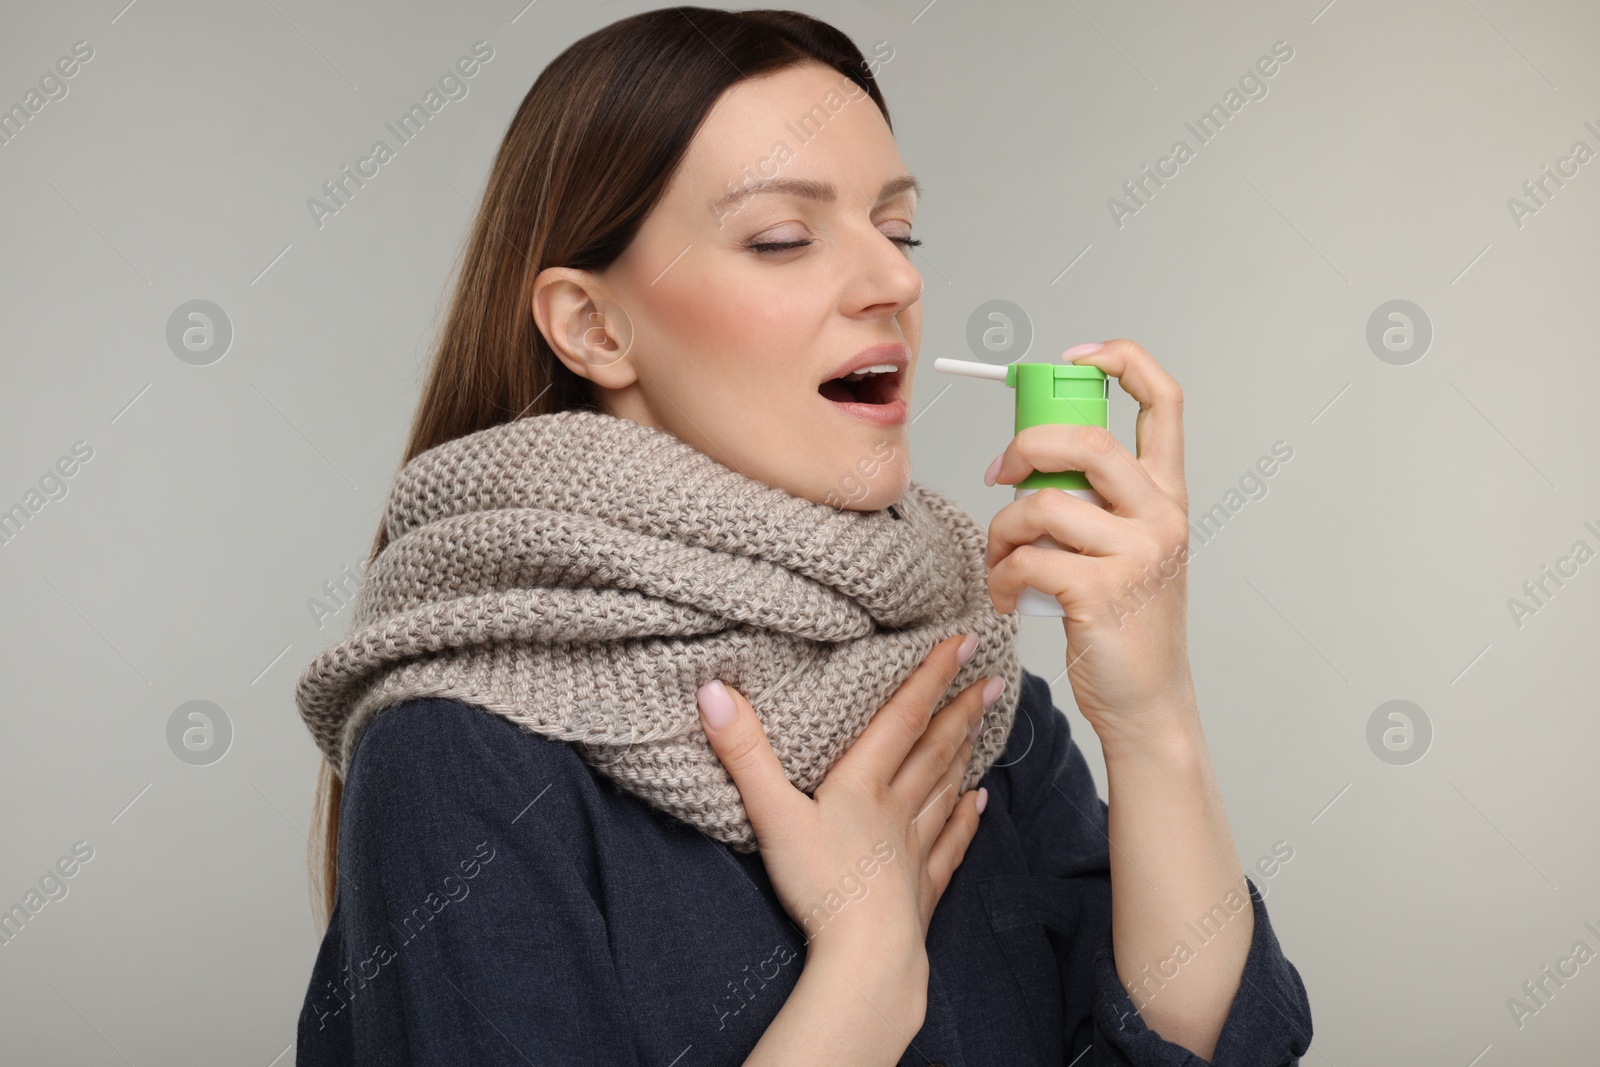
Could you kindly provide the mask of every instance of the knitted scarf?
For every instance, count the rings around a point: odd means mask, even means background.
[[[397,473],[384,512],[389,543],[368,565],[345,639],[321,652],[296,680],[296,705],[325,757],[343,779],[363,728],[381,711],[411,697],[450,697],[506,717],[531,732],[571,743],[586,762],[625,791],[742,853],[758,847],[738,791],[703,733],[695,695],[699,685],[718,677],[748,697],[791,783],[809,795],[934,645],[953,635],[976,631],[980,642],[936,706],[988,674],[1002,675],[1006,688],[988,711],[960,788],[972,788],[1005,748],[1020,695],[1017,615],[997,615],[986,591],[986,531],[958,504],[914,480],[892,507],[867,513],[817,503],[736,472],[669,432],[620,417],[581,409],[520,419],[447,442],[416,456]]]

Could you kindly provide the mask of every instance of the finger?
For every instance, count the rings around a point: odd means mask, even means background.
[[[1093,603],[1095,583],[1102,581],[1105,564],[1092,557],[1029,544],[1020,546],[1002,559],[989,571],[987,582],[990,596],[998,614],[1008,614],[1014,610],[1022,588],[1031,587],[1058,599],[1067,592],[1087,593]]]
[[[933,891],[929,910],[942,897],[955,871],[961,864],[980,824],[979,800],[981,795],[987,800],[986,790],[981,794],[979,789],[972,789],[962,796],[938,836],[928,854],[926,868]]]
[[[904,762],[911,748],[927,729],[935,707],[939,705],[962,664],[956,657],[966,635],[956,635],[939,643],[899,687],[829,773],[879,785],[887,785]]]
[[[1018,546],[1032,544],[1041,536],[1048,536],[1073,551],[1094,556],[1106,556],[1127,552],[1135,543],[1124,517],[1111,514],[1091,501],[1056,488],[1045,488],[1008,504],[997,512],[989,526],[985,566],[991,567]]]
[[[890,788],[905,795],[908,802],[924,797],[950,766],[975,723],[980,723],[985,704],[983,698],[989,690],[1003,691],[1004,680],[986,677],[965,688],[938,713],[890,781]]]
[[[1170,504],[1165,491],[1135,457],[1125,449],[1105,427],[1058,423],[1044,423],[1026,427],[1017,433],[1002,455],[1002,463],[994,481],[1006,483],[1021,482],[1033,472],[1082,471],[1095,491],[1108,502],[1113,512],[1136,517],[1153,517]]]
[[[808,797],[791,783],[768,739],[760,720],[743,694],[718,680],[700,687],[697,695],[706,734],[715,753],[734,780],[753,830],[760,839],[766,827],[790,825],[798,807],[810,802]]]
[[[945,771],[939,775],[932,788],[922,799],[912,820],[922,850],[925,854],[937,839],[946,822],[962,796],[961,785],[971,759],[972,745],[967,737],[963,736],[955,754]]]
[[[1140,409],[1136,422],[1136,453],[1160,487],[1176,497],[1182,494],[1184,485],[1183,396],[1179,383],[1141,346],[1128,338],[1105,341],[1099,351],[1072,359],[1074,364],[1095,366],[1118,380],[1123,389],[1138,401]]]

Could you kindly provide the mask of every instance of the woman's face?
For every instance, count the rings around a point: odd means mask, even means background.
[[[883,508],[900,498],[910,477],[908,407],[921,330],[921,277],[903,240],[911,236],[916,196],[890,130],[870,97],[844,75],[816,63],[737,83],[724,93],[697,133],[673,182],[623,255],[599,275],[551,267],[536,280],[533,309],[567,366],[590,380],[599,407],[612,414],[668,430],[731,469],[819,503],[864,510]],[[896,372],[849,385],[828,382],[855,365],[894,366]],[[762,178],[792,185],[756,192]]]

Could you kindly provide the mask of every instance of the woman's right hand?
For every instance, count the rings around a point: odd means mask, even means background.
[[[974,731],[986,706],[1004,690],[1001,678],[979,679],[935,713],[935,705],[976,646],[976,635],[956,636],[942,641],[904,682],[809,797],[789,781],[750,703],[736,690],[714,680],[699,689],[700,712],[712,747],[738,787],[770,881],[786,911],[807,935],[808,953],[862,959],[864,950],[890,960],[926,962],[926,936],[931,916],[975,833],[987,789],[957,793],[971,755]]]

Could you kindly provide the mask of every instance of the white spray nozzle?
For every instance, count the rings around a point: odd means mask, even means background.
[[[935,358],[934,369],[942,372],[1005,382],[1008,371],[1007,366],[943,358]]]

